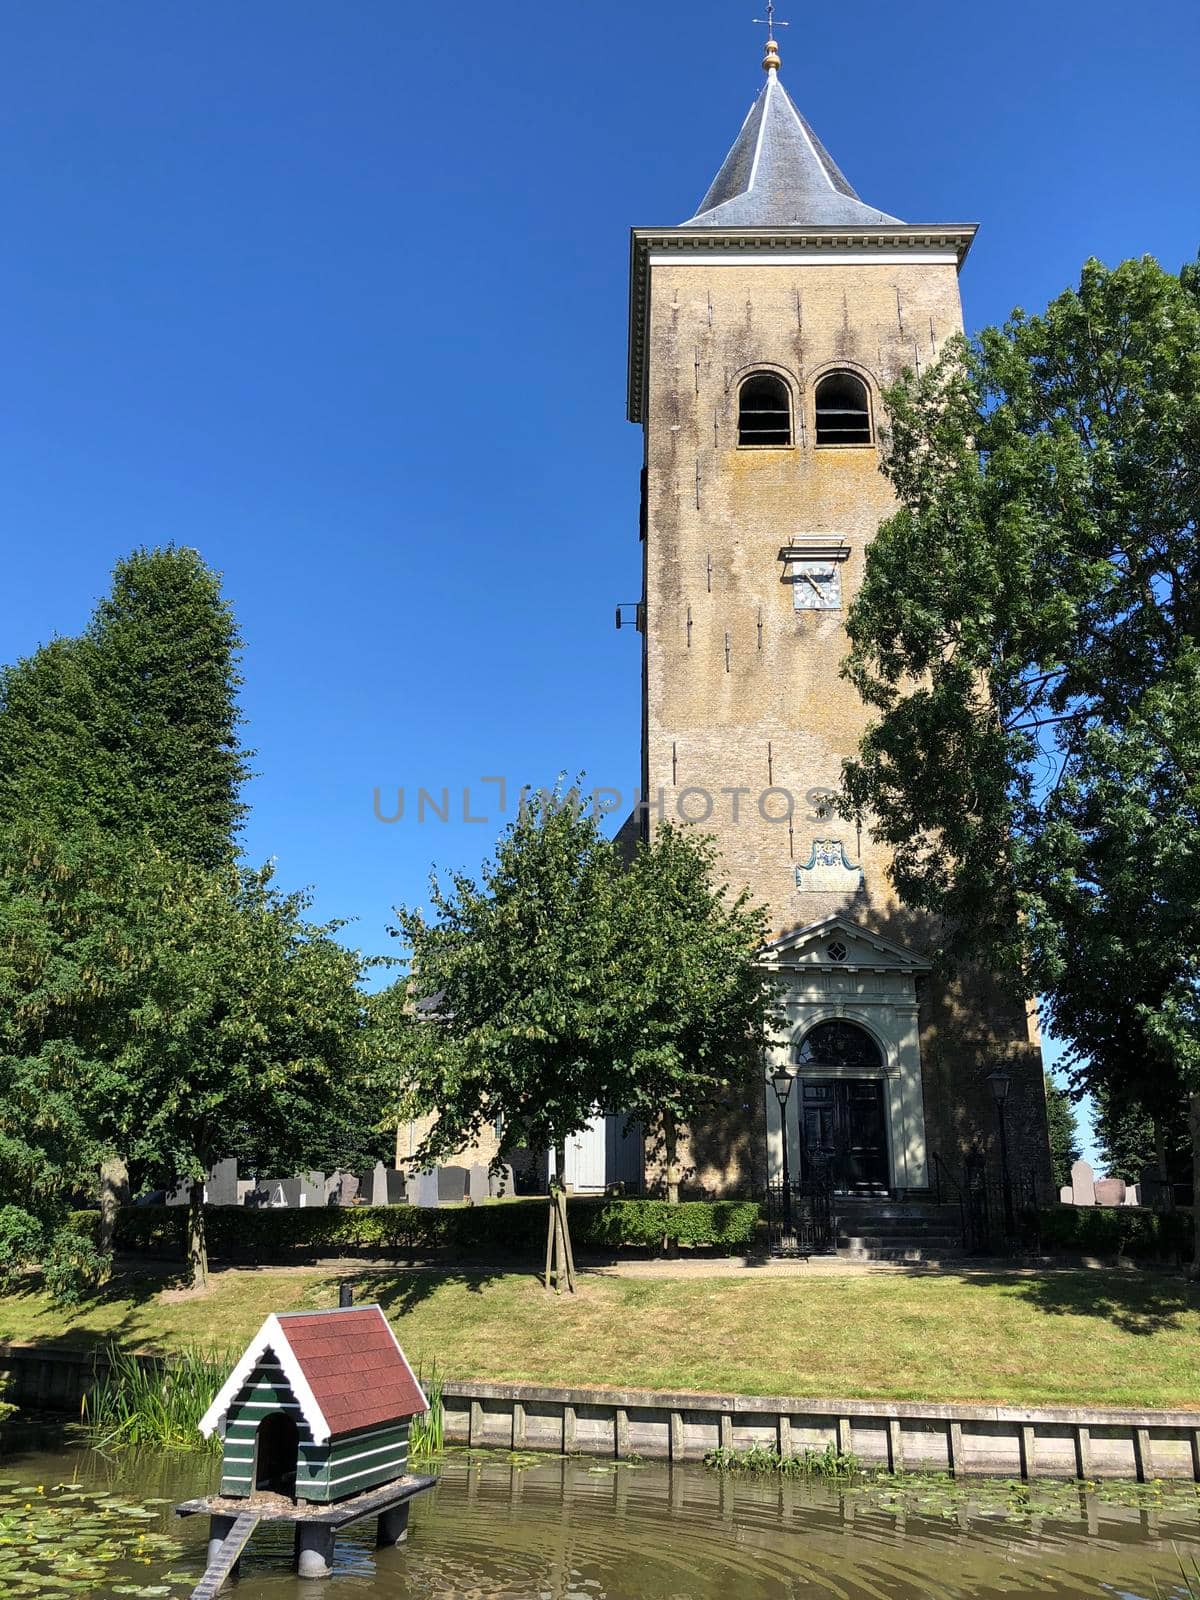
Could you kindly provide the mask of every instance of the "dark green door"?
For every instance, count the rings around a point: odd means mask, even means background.
[[[826,1080],[801,1080],[801,1131],[805,1177],[823,1169],[831,1172],[835,1190],[844,1193],[880,1193],[889,1190],[889,1169],[882,1081],[871,1079],[834,1079]]]

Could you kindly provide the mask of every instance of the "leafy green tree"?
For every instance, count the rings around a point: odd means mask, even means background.
[[[870,548],[864,585],[848,619],[852,650],[845,669],[877,716],[845,773],[846,809],[866,817],[895,851],[894,881],[905,903],[934,914],[944,960],[980,958],[1043,998],[1048,1024],[1074,1048],[1068,1063],[1076,1088],[1113,1089],[1148,1106],[1184,1086],[1191,1096],[1195,1165],[1200,1178],[1200,965],[1194,909],[1200,898],[1200,601],[1196,533],[1200,502],[1200,268],[1172,275],[1147,258],[1108,270],[1094,260],[1041,317],[1017,312],[1006,326],[951,345],[933,368],[888,392],[892,436],[887,468],[901,506]]]
[[[59,835],[83,827],[136,836],[173,856],[206,868],[230,861],[245,808],[238,795],[247,774],[246,755],[237,742],[240,635],[217,578],[194,550],[171,547],[136,551],[116,565],[110,595],[100,602],[83,637],[55,641],[0,673],[0,823],[38,824]]]
[[[566,795],[531,796],[483,869],[479,884],[464,872],[431,881],[431,912],[397,907],[395,934],[406,942],[412,965],[400,1008],[410,1020],[398,1053],[398,1116],[437,1115],[415,1154],[416,1166],[430,1166],[460,1153],[493,1124],[498,1131],[497,1169],[523,1151],[556,1157],[545,1283],[574,1288],[569,1233],[560,1187],[567,1141],[585,1128],[598,1109],[607,1105],[613,1078],[614,1040],[623,1037],[621,922],[617,900],[620,871],[615,847],[601,835],[595,818]]]
[[[679,1201],[678,1141],[681,1129],[706,1115],[743,1104],[748,1094],[763,1094],[763,1060],[776,1016],[775,1001],[757,957],[768,933],[765,910],[752,904],[747,892],[734,896],[719,879],[717,849],[707,836],[666,824],[657,829],[651,841],[640,845],[631,867],[617,885],[623,931],[621,943],[622,1057],[608,1099],[663,1139],[669,1202]]]
[[[1109,1174],[1137,1183],[1146,1171],[1162,1174],[1172,1185],[1186,1181],[1190,1170],[1191,1154],[1187,1096],[1180,1087],[1174,1102],[1161,1106],[1159,1115],[1150,1114],[1136,1099],[1119,1099],[1111,1087],[1106,1085],[1094,1095],[1094,1125],[1102,1163]],[[1160,1196],[1146,1196],[1147,1203],[1159,1202]]]
[[[1054,1181],[1060,1187],[1069,1185],[1071,1180],[1071,1167],[1081,1154],[1077,1114],[1067,1092],[1056,1085],[1047,1074],[1045,1078],[1048,1129]]]
[[[436,1117],[413,1158],[420,1167],[455,1156],[493,1125],[499,1129],[498,1168],[522,1152],[555,1153],[555,1171],[564,1173],[566,1144],[600,1111],[620,1113],[664,1133],[670,1198],[678,1200],[677,1144],[681,1127],[760,1081],[762,1054],[774,1013],[771,992],[754,957],[765,939],[764,915],[744,896],[729,898],[715,878],[716,856],[710,841],[689,831],[664,826],[628,866],[573,796],[542,796],[530,802],[503,836],[479,883],[461,873],[432,886],[432,914],[401,909],[395,931],[411,950],[411,976],[393,992],[393,1056],[399,1064],[398,1115]],[[556,1183],[549,1230],[546,1281],[574,1284],[565,1206]]]
[[[352,1161],[362,1154],[380,1117],[375,1028],[359,982],[367,962],[334,940],[338,925],[307,922],[305,896],[279,894],[266,871],[206,870],[119,838],[73,833],[61,839],[0,833],[0,1013],[0,1199],[26,1211],[43,1231],[56,1222],[87,1164],[119,1149],[153,1187],[191,1182],[189,1257],[195,1281],[207,1279],[202,1200],[204,1178],[217,1158],[235,1156],[252,1170],[269,1171]],[[22,1177],[40,1159],[44,1192],[31,1212],[22,1199]]]

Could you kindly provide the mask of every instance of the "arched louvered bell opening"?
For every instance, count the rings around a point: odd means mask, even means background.
[[[816,389],[816,443],[824,446],[871,444],[872,434],[869,396],[865,383],[850,372],[831,373],[821,380]]]
[[[751,446],[785,448],[792,444],[791,399],[787,384],[779,377],[769,374],[759,374],[749,378],[742,384],[739,397],[739,446]]]

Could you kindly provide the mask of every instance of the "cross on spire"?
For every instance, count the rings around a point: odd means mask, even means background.
[[[766,7],[767,15],[765,19],[754,19],[755,25],[765,25],[768,30],[768,43],[774,42],[774,26],[787,27],[791,24],[786,21],[780,21],[777,25],[774,18],[775,9],[774,0],[769,0]]]
[[[763,19],[754,19],[755,25],[767,26],[767,40],[763,63],[764,71],[778,70],[781,64],[778,46],[775,36],[775,27],[787,28],[790,24],[786,21],[775,22],[775,0],[768,0],[766,8],[767,16]]]

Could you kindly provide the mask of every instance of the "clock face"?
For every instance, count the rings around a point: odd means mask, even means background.
[[[794,609],[837,610],[841,608],[841,581],[839,564],[831,561],[812,559],[795,561],[792,570]]]

